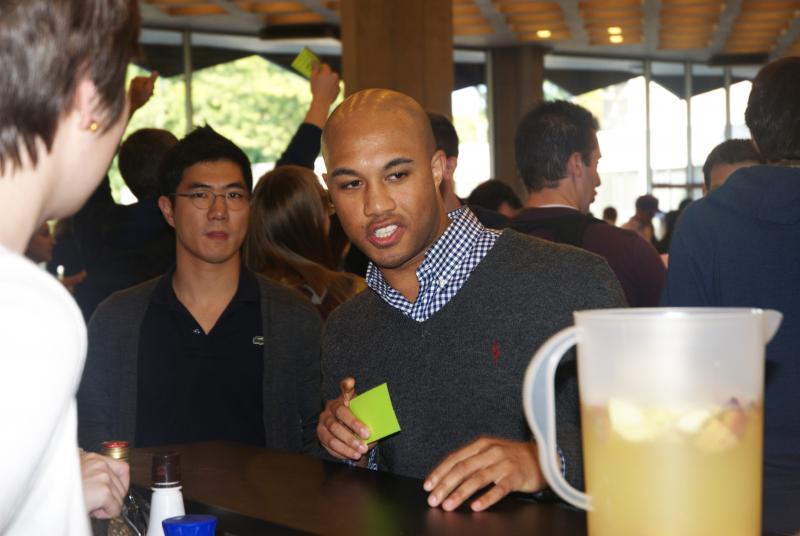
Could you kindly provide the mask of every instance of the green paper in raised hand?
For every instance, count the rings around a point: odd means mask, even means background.
[[[320,63],[320,59],[311,50],[306,47],[304,47],[293,61],[291,65],[295,70],[310,80],[314,65]]]
[[[389,393],[387,384],[384,383],[352,399],[349,407],[354,415],[370,429],[371,435],[366,441],[370,443],[384,438],[400,431],[400,426],[394,411]]]

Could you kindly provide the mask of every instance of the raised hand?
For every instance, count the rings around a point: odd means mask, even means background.
[[[156,81],[160,74],[156,71],[152,71],[149,76],[141,76],[135,77],[130,81],[128,95],[130,106],[129,116],[133,116],[134,112],[143,106],[149,101],[153,94]]]
[[[327,118],[331,106],[336,99],[340,91],[340,79],[339,74],[332,70],[328,64],[320,63],[313,67],[310,84],[312,99],[309,109],[304,121],[322,128]]]
[[[340,78],[338,73],[332,70],[328,64],[322,63],[314,65],[310,81],[312,97],[328,103],[328,107],[335,101],[340,91]]]

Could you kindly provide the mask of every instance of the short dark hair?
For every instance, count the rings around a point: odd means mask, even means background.
[[[518,171],[529,192],[539,191],[545,188],[555,188],[566,174],[566,166],[571,155],[576,152],[580,154],[584,163],[589,164],[592,152],[596,147],[595,135],[599,127],[597,120],[589,111],[582,107],[566,101],[560,100],[540,104],[526,114],[519,123],[515,138],[515,155]]]
[[[617,210],[612,206],[608,206],[603,210],[602,217],[604,220],[607,219],[611,219],[616,220],[618,216]]]
[[[760,70],[753,82],[745,114],[745,122],[763,157],[767,162],[775,162],[783,160],[800,160],[800,84],[800,57],[787,57],[768,64]]]
[[[507,184],[497,179],[490,179],[478,185],[470,194],[467,200],[467,205],[475,205],[495,211],[499,209],[503,202],[508,203],[513,209],[521,209],[522,205],[514,190]]]
[[[121,145],[118,157],[119,170],[126,184],[133,194],[140,200],[147,198],[158,197],[160,192],[159,183],[159,168],[166,155],[178,142],[177,138],[170,132],[162,129],[147,128],[137,130],[126,139]]]
[[[88,75],[96,86],[100,99],[97,106],[104,114],[102,126],[105,130],[115,123],[124,109],[126,96],[124,90],[127,67],[132,57],[137,53],[140,20],[137,0],[17,0],[3,1],[0,16],[0,170],[21,166],[23,158],[22,146],[34,165],[39,161],[36,140],[41,139],[49,153],[52,146],[59,118],[71,104],[78,83],[82,76]]]
[[[177,143],[167,154],[162,163],[159,174],[159,193],[166,196],[175,192],[183,177],[184,170],[198,163],[228,160],[238,165],[241,169],[248,190],[252,190],[253,179],[249,160],[245,153],[230,140],[206,125],[197,128]]]
[[[434,112],[427,112],[435,140],[437,150],[442,150],[447,157],[458,157],[459,153],[459,139],[456,131],[450,120],[444,115]]]
[[[647,194],[640,196],[636,199],[635,204],[636,212],[641,211],[654,214],[659,212],[659,201],[656,197],[651,194]]]
[[[750,140],[744,139],[732,139],[723,142],[713,148],[707,157],[703,166],[703,170],[704,182],[707,190],[711,189],[711,172],[714,167],[720,164],[736,164],[741,162],[752,161],[762,163],[763,159],[761,155]]]

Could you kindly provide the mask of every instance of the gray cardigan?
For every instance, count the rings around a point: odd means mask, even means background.
[[[321,320],[315,309],[297,294],[259,276],[264,342],[263,415],[266,446],[273,449],[296,452],[311,450],[316,442],[316,424],[321,407],[320,386],[320,346]],[[140,329],[153,292],[160,277],[114,294],[100,305],[90,320],[88,354],[78,395],[79,427],[79,445],[88,450],[98,451],[101,442],[112,439],[128,440],[136,447],[137,372]]]

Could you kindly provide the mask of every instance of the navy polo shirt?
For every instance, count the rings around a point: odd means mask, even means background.
[[[265,442],[263,419],[263,395],[264,353],[260,293],[256,276],[242,267],[236,293],[210,332],[206,334],[185,306],[178,300],[172,285],[174,268],[162,277],[155,288],[141,327],[138,357],[136,445],[140,447],[211,440],[227,440],[263,446]]]

